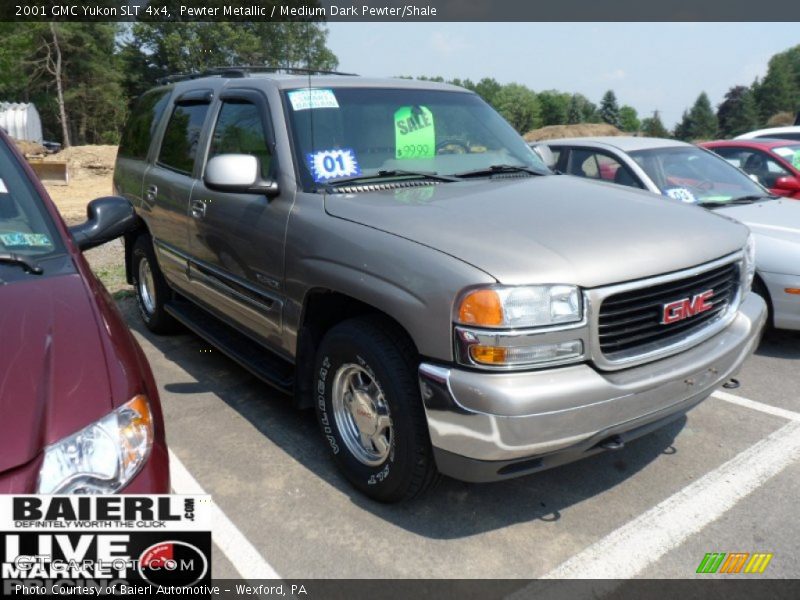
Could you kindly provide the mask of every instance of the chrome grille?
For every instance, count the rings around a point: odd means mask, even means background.
[[[740,275],[737,263],[729,263],[692,276],[647,287],[624,291],[605,298],[600,306],[598,324],[599,345],[602,353],[609,360],[617,360],[671,345],[703,329],[723,314],[737,296],[740,283]],[[662,323],[665,304],[691,298],[708,290],[713,290],[713,296],[709,299],[710,309],[667,324]]]

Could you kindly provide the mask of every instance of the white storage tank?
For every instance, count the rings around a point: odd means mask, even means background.
[[[35,106],[30,103],[20,103],[0,102],[0,127],[4,128],[11,137],[20,140],[42,143],[43,139],[41,120],[38,112]]]

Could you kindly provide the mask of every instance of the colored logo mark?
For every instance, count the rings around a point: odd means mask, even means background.
[[[700,564],[697,568],[696,573],[707,574],[723,573],[730,574],[748,573],[757,574],[763,573],[773,557],[773,553],[743,553],[706,553]]]

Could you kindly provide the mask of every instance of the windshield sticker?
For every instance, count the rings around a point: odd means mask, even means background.
[[[394,114],[396,153],[396,159],[425,158],[436,156],[434,119],[431,111],[423,106],[408,106],[399,108]]]
[[[0,178],[0,194],[8,194],[8,190],[2,178]]]
[[[794,168],[800,169],[800,151],[796,151],[793,156],[791,161]]]
[[[361,169],[358,163],[353,150],[346,148],[321,151],[307,154],[307,158],[308,166],[315,182],[325,182],[330,180],[344,177],[357,176],[361,174]]]
[[[14,232],[0,234],[0,243],[7,247],[48,247],[52,246],[50,238],[45,234]]]
[[[679,200],[686,203],[696,203],[697,200],[690,190],[680,187],[664,189],[664,194],[676,200]]]
[[[339,108],[338,102],[332,90],[328,89],[303,89],[288,92],[288,96],[293,109],[295,111],[311,109],[332,108]]]

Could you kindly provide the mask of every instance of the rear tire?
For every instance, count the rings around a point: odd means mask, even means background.
[[[379,317],[363,317],[349,320],[336,325],[325,335],[318,350],[315,371],[315,406],[320,427],[336,464],[353,486],[372,499],[387,503],[408,500],[424,492],[438,479],[416,373],[418,361],[416,352],[407,336],[390,322]]]
[[[178,323],[165,309],[165,304],[172,299],[173,293],[166,282],[156,260],[151,239],[148,235],[140,235],[134,243],[132,253],[132,276],[140,315],[148,329],[154,333],[161,334],[173,333],[178,327]]]

